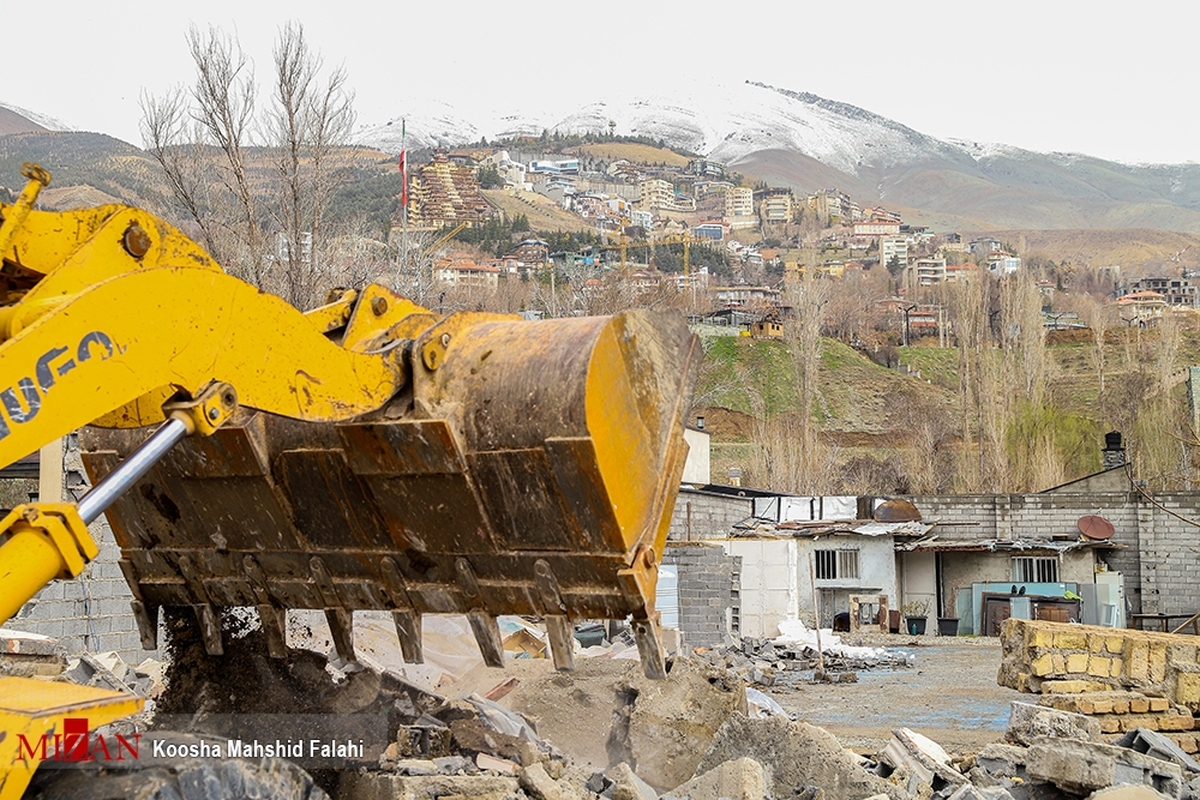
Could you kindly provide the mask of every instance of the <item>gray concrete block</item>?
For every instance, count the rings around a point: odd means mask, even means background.
[[[1008,736],[1011,741],[1025,745],[1031,744],[1039,737],[1047,736],[1085,741],[1101,741],[1100,723],[1097,719],[1080,714],[1057,710],[1013,700],[1010,705],[1010,719],[1008,729]]]
[[[1184,787],[1181,768],[1176,764],[1150,757],[1125,748],[1105,744],[1045,738],[1030,746],[1026,754],[1026,770],[1030,779],[1053,784],[1066,791],[1084,794],[1106,787],[1121,784],[1146,785],[1171,798],[1180,798]]]

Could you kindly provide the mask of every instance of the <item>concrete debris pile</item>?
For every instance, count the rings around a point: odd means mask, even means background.
[[[1200,766],[1166,737],[1154,731],[1136,730],[1114,743],[1104,743],[1096,720],[1087,716],[1014,701],[1010,719],[1008,742],[988,745],[964,766],[972,784],[979,792],[1004,792],[1017,800],[1050,800],[1054,798],[1115,797],[1112,787],[1131,787],[1124,797],[1200,798]]]
[[[154,721],[184,736],[235,737],[239,720],[282,711],[356,725],[374,719],[374,730],[354,729],[366,750],[329,768],[306,765],[297,779],[309,799],[327,795],[335,800],[457,800],[478,796],[492,800],[784,800],[1200,800],[1200,766],[1173,737],[1144,726],[1131,729],[1118,741],[1105,741],[1107,717],[1183,716],[1180,704],[1151,703],[1153,688],[1107,688],[1103,694],[1054,692],[1011,706],[1007,739],[966,757],[954,757],[930,738],[906,727],[898,728],[872,759],[849,750],[829,731],[788,717],[778,703],[740,678],[747,665],[713,663],[745,659],[755,670],[795,661],[778,642],[749,641],[743,650],[671,659],[666,680],[646,680],[637,663],[591,658],[572,674],[555,673],[546,662],[514,658],[503,671],[482,668],[463,674],[457,698],[425,689],[388,670],[339,668],[312,651],[292,651],[287,659],[270,659],[260,630],[227,636],[224,656],[208,657],[197,635],[168,613],[172,659]],[[134,669],[109,654],[83,657],[63,670],[78,680],[106,685],[114,681],[152,693],[158,682],[148,664]],[[1038,641],[1033,657],[1055,656],[1056,628],[1047,640],[1035,626],[1019,640]],[[120,771],[112,762],[81,769]],[[1062,640],[1073,651],[1080,640]],[[1019,661],[1006,651],[1007,666]]]
[[[853,682],[858,671],[886,668],[908,668],[913,666],[916,657],[911,653],[883,647],[863,647],[846,645],[829,630],[821,630],[819,652],[816,632],[807,628],[799,621],[781,623],[782,636],[772,639],[742,638],[740,647],[726,647],[713,650],[697,650],[697,654],[719,667],[729,670],[748,683],[768,687],[816,679]],[[823,666],[825,675],[815,675]]]
[[[51,678],[60,675],[66,669],[66,660],[63,652],[55,639],[42,635],[0,628],[0,676]]]
[[[65,678],[77,684],[95,686],[121,691],[131,692],[145,698],[152,699],[158,697],[164,689],[164,665],[155,659],[146,659],[136,666],[129,665],[114,651],[97,654],[84,653],[68,662],[63,674]]]
[[[1024,620],[1009,620],[1002,630],[1003,657],[997,680],[1001,685],[1041,695],[1040,705],[1093,717],[1104,735],[1144,729],[1167,733],[1181,749],[1189,753],[1200,752],[1195,714],[1200,711],[1200,637]]]
[[[68,659],[58,641],[50,637],[7,629],[0,629],[0,676],[32,677],[63,680],[78,684],[132,693],[150,699],[157,697],[164,689],[164,665],[159,661],[149,658],[135,666],[129,665],[114,651],[95,654],[87,653]]]

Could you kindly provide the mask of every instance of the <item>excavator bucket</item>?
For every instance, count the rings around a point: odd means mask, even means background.
[[[499,666],[504,658],[497,615],[531,615],[544,619],[557,668],[571,668],[574,621],[631,618],[644,669],[651,677],[665,674],[653,596],[656,573],[686,456],[682,420],[688,404],[699,349],[680,316],[631,310],[613,316],[532,321],[467,313],[421,323],[425,330],[408,341],[403,390],[379,410],[338,422],[308,422],[244,408],[210,437],[190,437],[177,446],[107,511],[118,544],[145,646],[154,647],[160,607],[192,606],[210,653],[221,653],[220,609],[256,606],[272,655],[283,656],[287,609],[324,609],[339,656],[353,661],[352,612],[367,609],[392,611],[405,660],[420,663],[422,614],[466,614],[486,663]],[[81,437],[86,467],[94,483],[110,472],[148,435],[144,429],[90,428]]]

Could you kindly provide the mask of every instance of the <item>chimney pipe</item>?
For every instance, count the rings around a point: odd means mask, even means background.
[[[1122,436],[1120,432],[1116,431],[1111,431],[1105,434],[1105,444],[1102,452],[1104,469],[1107,470],[1125,465],[1125,451],[1122,445]]]

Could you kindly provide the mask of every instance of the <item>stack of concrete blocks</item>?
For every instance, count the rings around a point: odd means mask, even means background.
[[[100,554],[79,577],[67,580],[56,580],[44,588],[7,623],[8,628],[35,633],[54,638],[68,655],[90,652],[115,651],[128,663],[138,663],[149,657],[157,657],[157,653],[143,650],[131,607],[132,594],[119,566],[121,553],[106,518],[102,516],[88,528],[99,545]],[[73,434],[63,439],[63,501],[79,500],[90,487],[80,459],[77,437]],[[50,448],[42,449],[42,458],[46,457]]]
[[[741,570],[741,558],[727,555],[719,544],[668,542],[663,557],[663,564],[676,567],[678,575],[678,587],[679,629],[683,645],[687,648],[714,648],[736,644],[733,619],[737,616],[736,599],[740,589],[737,578]]]
[[[1200,637],[1039,621],[1013,619],[1006,622],[1002,632],[1003,657],[997,680],[1003,686],[1043,695],[1038,704],[1095,718],[1106,735],[1142,728],[1168,733],[1186,753],[1200,752],[1195,715],[1200,709]]]

